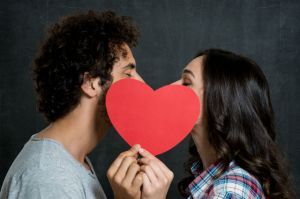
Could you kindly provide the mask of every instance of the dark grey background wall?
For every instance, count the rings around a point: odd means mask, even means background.
[[[132,16],[140,27],[142,37],[139,45],[134,51],[140,73],[149,84],[155,88],[172,82],[178,78],[182,69],[198,50],[213,47],[222,48],[243,54],[257,61],[263,69],[269,81],[276,116],[279,145],[286,155],[293,175],[295,188],[300,198],[300,129],[299,125],[300,113],[299,99],[300,53],[300,2],[287,0],[190,0],[186,1],[172,0],[106,0],[21,0],[0,1],[0,150],[0,186],[10,165],[29,137],[47,124],[36,110],[35,95],[29,73],[30,66],[38,44],[45,32],[46,27],[55,21],[61,16],[78,11],[92,9],[99,10],[112,9],[120,14]],[[128,145],[112,129],[90,156],[95,167],[98,176],[109,198],[113,197],[105,176],[106,170],[118,153],[127,149]],[[188,138],[174,149],[159,157],[175,172],[175,178],[168,196],[170,198],[179,198],[175,183],[183,176],[182,165],[187,155],[187,146]]]

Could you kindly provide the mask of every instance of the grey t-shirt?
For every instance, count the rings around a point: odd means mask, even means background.
[[[35,138],[33,134],[30,140],[26,143],[24,147],[13,163],[8,172],[3,183],[0,194],[0,199],[7,199],[24,198],[28,199],[43,198],[53,198],[57,199],[62,198],[83,198],[92,199],[96,198],[101,199],[106,199],[105,194],[99,182],[92,166],[88,158],[86,156],[86,160],[92,170],[93,171],[88,170],[67,151],[61,143],[51,139],[45,139]]]

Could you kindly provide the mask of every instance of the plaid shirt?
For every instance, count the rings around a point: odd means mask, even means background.
[[[229,166],[229,167],[221,176],[216,179],[213,178],[219,171],[222,164],[217,162],[213,164],[207,169],[201,173],[200,170],[200,162],[195,162],[192,167],[191,170],[195,177],[195,179],[189,184],[188,189],[191,194],[188,198],[191,199],[207,199],[205,198],[214,199],[255,199],[265,199],[262,187],[256,178],[243,169],[237,165],[232,161]]]

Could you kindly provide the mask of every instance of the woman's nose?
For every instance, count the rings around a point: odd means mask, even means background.
[[[172,83],[170,84],[173,85],[181,85],[181,80],[178,80]]]

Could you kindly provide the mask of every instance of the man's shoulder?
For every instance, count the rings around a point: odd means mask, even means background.
[[[61,144],[54,141],[47,140],[41,141],[37,141],[30,139],[25,145],[13,163],[11,167],[13,169],[15,168],[16,171],[20,171],[20,168],[24,168],[26,169],[31,168],[43,170],[44,169],[50,168],[54,169],[64,167],[72,168],[72,165],[76,166],[73,158],[66,151]]]
[[[60,168],[52,168],[51,170],[47,170],[43,168],[27,168],[21,173],[5,177],[1,191],[0,196],[4,198],[42,198],[52,198],[66,196],[71,197],[77,196],[80,198],[84,198],[79,196],[84,196],[84,191],[82,183],[79,176],[67,170],[64,170]]]
[[[61,147],[54,143],[36,142],[30,140],[25,145],[22,150],[14,161],[9,170],[6,177],[9,180],[16,180],[20,182],[24,181],[28,181],[37,182],[41,181],[45,182],[50,181],[54,178],[59,179],[63,182],[67,179],[81,178],[78,175],[78,165],[75,164],[73,159],[66,154]]]
[[[14,196],[20,195],[25,196],[23,198],[27,198],[27,196],[36,196],[39,194],[57,194],[61,195],[64,193],[70,193],[80,195],[84,192],[82,183],[80,177],[77,173],[72,171],[72,169],[64,169],[61,167],[54,167],[50,166],[48,167],[35,167],[29,168],[29,167],[22,169],[22,172],[10,173],[6,176],[1,189],[1,196],[12,196],[8,198],[19,198]]]
[[[20,184],[24,183],[35,184],[46,184],[50,183],[51,184],[55,183],[56,184],[60,184],[64,185],[66,183],[76,183],[81,182],[80,177],[77,171],[68,165],[66,165],[58,167],[54,164],[50,163],[51,164],[45,165],[42,167],[36,165],[32,167],[30,166],[32,165],[27,165],[24,167],[19,169],[19,171],[16,170],[12,171],[10,170],[7,174],[5,181],[6,181],[10,184]]]

